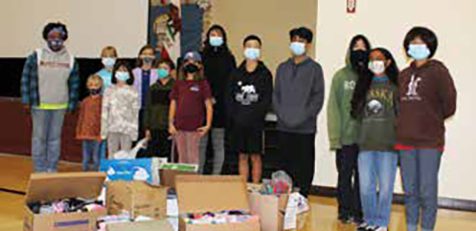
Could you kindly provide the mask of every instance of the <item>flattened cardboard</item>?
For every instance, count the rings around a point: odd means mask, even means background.
[[[179,230],[182,231],[260,231],[260,225],[259,221],[255,221],[238,223],[216,224],[193,224],[195,225],[185,224],[182,219],[180,225]]]
[[[193,172],[188,172],[175,170],[167,169],[161,169],[160,172],[160,179],[161,185],[167,187],[171,188],[175,188],[176,186],[175,182],[176,180],[176,176],[181,175],[197,175],[197,173]]]
[[[157,219],[164,219],[167,215],[166,211],[167,209],[167,187],[161,187],[153,186],[141,181],[134,181],[130,182],[120,181],[112,181],[107,183],[106,198],[106,202],[108,213],[112,215],[116,215],[121,214],[123,210],[129,211],[134,218],[141,215]]]
[[[125,223],[109,224],[106,226],[106,230],[109,231],[174,231],[172,226],[171,225],[167,220],[160,220],[156,221],[152,221],[136,222]]]
[[[53,174],[49,173],[37,173],[30,176],[29,184],[27,189],[26,200],[27,203],[42,201],[53,201],[68,198],[74,198],[78,197],[88,199],[97,198],[101,192],[104,181],[106,177],[106,173],[94,172],[80,172],[76,173],[57,173]]]
[[[61,199],[79,197],[87,199],[92,199],[98,197],[102,188],[106,176],[104,173],[90,172],[79,173],[33,174],[31,175],[26,198],[26,203],[44,201],[48,202]],[[82,213],[69,213],[47,214],[34,214],[25,204],[24,231],[96,231],[96,222],[98,217],[106,215],[106,210]]]
[[[248,212],[250,211],[249,202],[247,193],[246,182],[241,176],[217,176],[185,175],[180,175],[176,177],[176,189],[178,198],[179,210],[181,214],[188,213],[219,212],[226,210],[240,210]]]

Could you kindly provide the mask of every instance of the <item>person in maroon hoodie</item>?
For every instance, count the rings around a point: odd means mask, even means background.
[[[423,27],[415,27],[407,33],[404,42],[404,47],[412,61],[409,67],[401,72],[399,78],[399,92],[400,108],[397,120],[397,142],[396,149],[400,151],[401,171],[405,195],[407,231],[416,231],[420,223],[422,231],[433,231],[436,223],[438,190],[438,174],[445,143],[445,120],[455,114],[456,108],[456,91],[453,80],[448,70],[443,63],[433,58],[438,46],[438,40],[433,31]]]

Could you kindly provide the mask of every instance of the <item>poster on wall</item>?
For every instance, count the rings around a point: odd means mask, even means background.
[[[149,9],[149,16],[148,41],[156,50],[158,58],[163,59],[169,59],[173,61],[176,61],[180,55],[181,51],[181,31],[182,27],[181,6],[181,0],[150,0]]]

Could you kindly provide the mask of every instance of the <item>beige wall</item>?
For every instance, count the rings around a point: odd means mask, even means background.
[[[475,162],[476,163],[474,134],[476,130],[476,124],[473,119],[476,114],[475,100],[476,98],[473,54],[476,54],[476,30],[474,25],[476,21],[476,0],[419,0],[395,0],[391,1],[373,0],[357,0],[357,12],[354,16],[346,14],[346,0],[319,0],[318,24],[317,29],[319,35],[316,49],[318,60],[324,67],[328,90],[333,73],[344,64],[344,57],[350,38],[357,33],[365,33],[370,39],[374,46],[384,46],[391,50],[402,68],[407,65],[403,54],[402,41],[407,31],[414,25],[422,25],[430,27],[435,31],[439,38],[440,46],[435,57],[444,61],[453,76],[458,92],[458,107],[456,116],[447,122],[447,147],[443,158],[440,176],[440,196],[463,199],[476,200]],[[315,184],[332,186],[336,184],[336,174],[334,162],[334,155],[328,151],[325,111],[321,115],[319,121],[320,132],[316,142],[317,152]],[[398,183],[397,191],[401,190]]]
[[[112,43],[117,47],[121,56],[135,57],[140,47],[146,43],[147,33],[148,0],[1,0],[0,5],[0,28],[2,32],[2,38],[0,44],[0,57],[23,57],[39,46],[43,46],[42,29],[47,22],[54,21],[60,21],[67,24],[70,34],[67,46],[76,56],[87,57],[97,57],[101,48]]]
[[[245,37],[250,34],[256,34],[260,36],[263,41],[263,59],[273,73],[278,64],[289,56],[289,38],[288,34],[289,30],[295,27],[304,25],[312,29],[316,28],[317,0],[301,0],[297,1],[281,0],[215,0],[213,3],[213,10],[212,14],[213,22],[223,25],[227,30],[229,38],[229,44],[238,61],[241,62],[243,58],[242,51],[242,42]]]

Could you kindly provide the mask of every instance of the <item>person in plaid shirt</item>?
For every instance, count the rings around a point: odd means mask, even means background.
[[[21,86],[22,102],[26,109],[31,112],[33,124],[32,139],[32,156],[35,172],[57,172],[57,165],[61,151],[61,134],[65,113],[74,111],[78,103],[80,80],[78,72],[78,65],[73,56],[65,48],[64,43],[68,37],[68,32],[65,24],[59,23],[50,23],[45,26],[43,30],[43,38],[45,39],[47,46],[36,50],[27,58],[23,71],[21,81]]]

